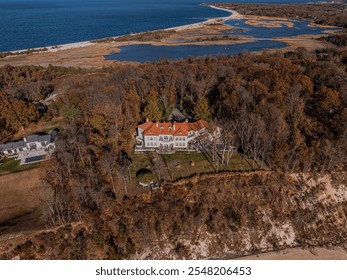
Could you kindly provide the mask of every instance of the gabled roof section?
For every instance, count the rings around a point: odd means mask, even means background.
[[[178,123],[180,124],[176,125],[176,129],[173,135],[176,136],[188,136],[188,132],[189,128],[188,123],[184,122],[185,123]]]
[[[191,122],[191,123],[184,121],[186,122],[150,122],[148,121],[142,124],[138,125],[138,128],[143,130],[145,136],[156,136],[163,135],[184,136],[188,136],[189,131],[198,131],[209,126],[207,122],[203,120],[198,120],[200,121]]]
[[[38,140],[38,141],[42,143],[44,142],[51,143],[51,137],[52,139],[51,135],[39,135]]]
[[[35,134],[36,135],[30,135],[26,137],[26,142],[29,143],[38,142],[39,136]]]
[[[151,125],[152,127],[154,123],[152,122],[146,121],[146,122],[139,125],[137,127],[143,130],[145,130],[151,127]]]
[[[202,130],[200,129],[208,128],[208,123],[205,121],[203,120],[199,120],[191,123],[189,123],[190,130],[197,131]]]
[[[15,142],[13,144],[13,149],[22,148],[26,147],[25,146],[25,144],[23,140]]]
[[[13,148],[13,144],[15,144],[13,142],[10,142],[0,145],[0,150],[8,150]]]

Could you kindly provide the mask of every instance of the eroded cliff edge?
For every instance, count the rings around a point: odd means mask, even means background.
[[[345,246],[347,239],[347,188],[346,183],[347,171],[321,174],[310,174],[306,173],[285,175],[272,172],[259,172],[200,175],[165,186],[159,191],[145,194],[133,199],[125,200],[122,204],[104,205],[102,215],[97,217],[89,216],[76,223],[42,231],[16,235],[16,239],[4,235],[0,241],[1,259],[19,258],[24,259],[170,259],[211,259],[230,258],[293,247],[320,247]]]

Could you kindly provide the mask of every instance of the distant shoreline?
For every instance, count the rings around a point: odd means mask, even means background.
[[[245,35],[228,35],[228,30],[237,30],[242,29],[237,26],[229,25],[227,20],[247,20],[252,21],[250,26],[255,26],[266,25],[270,28],[276,28],[284,25],[291,26],[291,20],[284,17],[266,16],[243,15],[242,11],[236,12],[236,8],[230,7],[220,7],[206,4],[206,7],[214,9],[222,10],[231,14],[221,17],[208,18],[196,23],[156,30],[87,41],[52,46],[48,47],[8,52],[4,52],[0,60],[0,67],[8,64],[16,66],[29,65],[39,65],[45,67],[51,65],[67,67],[94,68],[98,68],[110,66],[115,63],[129,63],[129,61],[121,61],[105,58],[113,53],[123,52],[120,48],[124,46],[145,44],[153,46],[170,46],[199,45],[203,46],[220,45],[232,45],[248,43],[264,40],[263,38],[255,38]],[[286,47],[279,49],[288,50],[292,50],[298,47],[304,47],[309,50],[325,47],[324,42],[315,39],[325,35],[323,33],[324,26],[316,25],[322,29],[322,33],[316,34],[302,34],[297,36],[293,36],[277,38],[272,38],[271,41],[278,41],[286,44]],[[276,21],[270,24],[265,22],[268,21]]]
[[[209,19],[196,23],[195,23],[162,29],[158,29],[154,30],[127,34],[116,36],[90,40],[78,42],[62,44],[58,45],[44,46],[19,50],[8,51],[4,51],[0,52],[1,53],[9,53],[14,54],[5,57],[11,57],[18,56],[26,54],[19,54],[31,51],[31,52],[37,54],[39,53],[54,52],[72,49],[91,46],[98,44],[99,43],[93,41],[97,40],[101,40],[110,38],[111,39],[115,39],[120,38],[124,36],[133,36],[147,32],[153,32],[161,30],[166,31],[179,31],[184,30],[190,28],[198,27],[204,24],[212,23],[218,21],[223,20],[223,21],[231,19],[239,19],[243,16],[235,11],[210,5],[205,5],[209,8],[225,11],[230,13],[230,15],[226,17],[218,17]]]

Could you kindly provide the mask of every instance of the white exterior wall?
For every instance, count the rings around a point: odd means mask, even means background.
[[[41,149],[42,147],[42,146],[41,142],[31,142],[29,143],[25,143],[27,147],[27,149],[31,149],[32,145],[33,146],[37,147],[34,149]]]
[[[146,147],[150,147],[150,148],[154,147],[158,147],[159,145],[158,141],[158,137],[156,136],[145,136],[144,145]]]
[[[155,136],[146,136],[142,135],[138,135],[138,139],[141,139],[144,143],[143,147],[150,148],[159,148],[161,144],[162,145],[173,145],[173,147],[178,148],[184,148],[188,147],[188,142],[192,140],[193,139],[192,137],[182,136],[163,135]],[[166,136],[166,140],[164,140],[165,138]]]
[[[199,131],[189,131],[189,132],[188,136],[179,136],[167,135],[163,134],[158,136],[144,136],[143,134],[143,130],[138,128],[138,132],[137,139],[143,142],[143,147],[148,148],[160,148],[162,144],[162,146],[166,145],[170,147],[172,144],[173,148],[187,148],[190,141],[194,140],[194,139],[205,131],[205,129],[203,129]],[[166,136],[167,140],[163,141]]]
[[[16,148],[15,152],[18,153],[22,152],[23,151],[27,151],[29,149],[27,147],[23,147],[21,152],[20,148],[19,150],[19,148]]]
[[[184,136],[175,136],[174,143],[174,147],[179,148],[186,148],[188,145],[188,137]]]

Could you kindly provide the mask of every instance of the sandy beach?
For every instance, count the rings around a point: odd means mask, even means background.
[[[179,31],[196,28],[202,27],[206,25],[213,24],[217,22],[224,21],[231,19],[240,19],[243,17],[235,11],[230,10],[209,5],[210,8],[212,8],[229,12],[232,15],[225,17],[220,17],[207,20],[202,22],[191,24],[174,27],[163,29],[164,31],[168,31],[172,30],[175,31]],[[92,41],[87,41],[58,45],[43,47],[11,51],[14,55],[12,56],[18,56],[14,54],[25,52],[31,50],[35,51],[36,50],[40,50],[44,48],[48,50],[44,51],[40,51],[36,53],[56,52],[78,48],[89,47],[98,44]],[[120,36],[109,37],[113,39],[119,38],[124,36]],[[142,33],[134,33],[128,36],[134,36]],[[7,57],[12,57],[11,55]]]
[[[159,41],[139,41],[135,40],[131,41],[112,41],[112,39],[118,39],[125,36],[117,36],[109,38],[112,42],[99,42],[87,41],[46,47],[47,50],[41,52],[42,48],[30,49],[38,52],[27,54],[17,54],[29,50],[20,50],[12,52],[15,55],[10,55],[0,59],[0,67],[9,64],[14,66],[27,65],[40,65],[44,67],[51,65],[71,67],[94,68],[98,68],[108,66],[118,62],[107,60],[103,57],[113,53],[121,52],[119,47],[132,44],[149,44],[157,46],[200,45],[227,45],[252,42],[256,41],[247,37],[242,37],[237,40],[217,40],[209,41],[207,36],[222,35],[223,31],[233,29],[232,26],[224,25],[224,21],[235,18],[241,18],[242,16],[236,12],[221,8],[210,6],[212,8],[227,11],[231,14],[226,17],[213,18],[202,22],[175,27],[165,29],[161,31],[176,31],[171,37],[165,38]],[[203,41],[194,41],[192,38],[192,33],[200,33]],[[135,33],[127,36],[134,37],[144,33]]]
[[[304,249],[298,248],[292,248],[274,252],[262,253],[263,254],[252,255],[240,258],[237,258],[237,260],[347,260],[347,250],[341,247],[331,248],[321,248],[317,247],[317,248]]]

